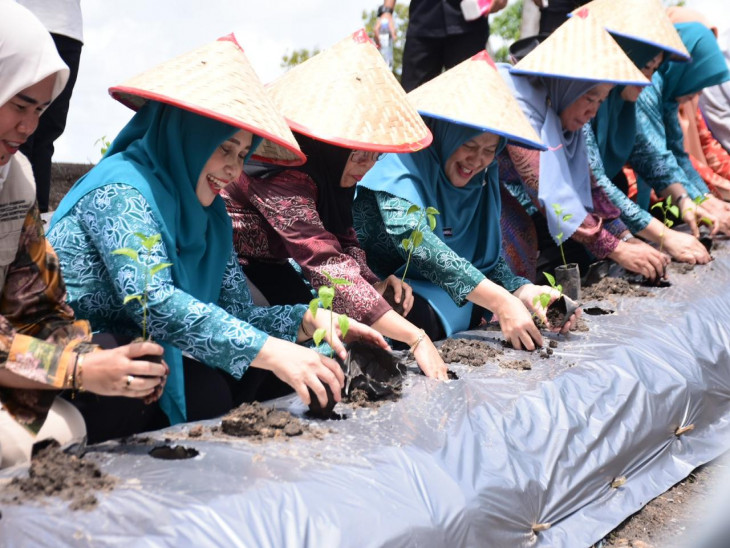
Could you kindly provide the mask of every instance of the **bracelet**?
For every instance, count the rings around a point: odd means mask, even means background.
[[[83,383],[83,362],[86,356],[82,354],[78,354],[76,362],[74,369],[74,390],[78,390],[80,392],[84,392]],[[78,366],[78,371],[75,370]]]
[[[635,237],[630,231],[629,233],[619,239],[623,242],[627,242],[630,240],[635,238]]]
[[[413,354],[420,343],[424,338],[425,336],[425,331],[422,329],[420,329],[416,340],[410,346],[409,351],[412,355]]]
[[[378,7],[377,12],[377,17],[381,17],[384,13],[388,13],[392,15],[394,10],[384,5],[382,5]]]

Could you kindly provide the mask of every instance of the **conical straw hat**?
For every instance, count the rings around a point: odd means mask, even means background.
[[[517,143],[532,148],[545,149],[539,137],[523,113],[512,93],[497,71],[496,67],[486,51],[482,51],[408,93],[409,100],[422,115],[454,122],[501,135]]]
[[[363,28],[292,69],[267,86],[267,90],[293,130],[328,143],[349,148],[382,152],[410,152],[422,149],[431,143],[432,135],[418,113],[409,103],[404,91]]]
[[[607,31],[603,29],[591,11],[584,7],[564,23],[512,68],[511,72],[518,74],[526,74],[628,85],[648,86],[650,82],[638,69]]]
[[[585,6],[607,30],[613,34],[644,42],[666,51],[682,60],[690,60],[690,55],[668,16],[660,0],[594,0]]]
[[[305,158],[288,126],[270,98],[234,36],[230,34],[204,46],[170,60],[140,74],[109,90],[111,96],[134,110],[138,110],[148,99],[173,105],[251,132],[265,139],[256,151],[255,156],[267,161],[285,165],[301,165]]]

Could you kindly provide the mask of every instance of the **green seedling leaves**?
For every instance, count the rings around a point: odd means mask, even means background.
[[[349,330],[349,318],[344,314],[338,316],[338,322],[341,333],[342,340],[345,338]]]
[[[137,294],[138,295],[129,295],[124,298],[123,303],[125,305],[129,302],[133,300],[139,301],[141,305],[143,301],[142,296]]]
[[[419,230],[414,230],[411,235],[412,243],[413,248],[416,248],[420,246],[423,240],[423,233]]]
[[[321,286],[318,291],[319,301],[323,307],[327,309],[331,309],[335,293],[334,288],[327,286]]]
[[[316,315],[319,308],[319,304],[320,302],[319,298],[314,298],[310,301],[309,306],[309,310],[312,316],[316,318]]]
[[[417,205],[414,204],[410,206],[406,213],[406,215],[409,215],[418,211],[420,211],[420,207]]]
[[[712,228],[713,224],[713,221],[707,217],[704,216],[700,218],[700,222],[705,224]]]
[[[152,277],[162,270],[168,268],[172,266],[172,263],[160,263],[156,265],[155,265],[150,268],[150,276]]]
[[[426,208],[426,214],[429,215],[438,215],[441,213],[435,208],[430,206]]]
[[[317,329],[316,329],[313,335],[313,340],[316,345],[320,345],[326,334],[326,329],[324,328],[319,328]]]
[[[547,272],[542,273],[547,280],[551,287],[555,287],[555,280],[554,276]]]
[[[126,256],[139,263],[138,251],[130,248],[120,248],[112,251],[112,255],[122,255]]]
[[[678,217],[680,216],[680,214],[678,206],[674,205],[668,207],[668,212],[672,214],[673,216]]]
[[[410,238],[406,238],[402,240],[401,244],[404,249],[404,250],[409,251],[412,245],[412,242]]]

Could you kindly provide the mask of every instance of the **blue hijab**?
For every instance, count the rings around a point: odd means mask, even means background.
[[[593,207],[591,188],[590,169],[585,138],[582,130],[571,132],[563,130],[559,114],[581,96],[601,83],[599,82],[560,78],[524,76],[510,73],[510,65],[499,63],[498,67],[501,75],[512,91],[524,113],[548,150],[540,152],[539,182],[538,197],[544,209],[550,233],[558,244],[557,234],[562,233],[562,242],[571,237]],[[573,214],[568,222],[558,218],[553,209],[554,202],[561,205],[564,214]]]
[[[496,158],[486,169],[475,174],[465,186],[460,188],[453,185],[445,173],[445,164],[454,152],[467,141],[481,135],[485,131],[451,122],[423,117],[434,138],[431,146],[414,153],[387,154],[370,169],[358,186],[391,194],[424,208],[431,206],[439,210],[436,227],[433,232],[455,252],[485,274],[496,266],[501,254],[501,231],[500,224],[501,202]],[[443,290],[430,283],[413,281],[414,289],[423,294],[434,307],[444,323],[448,335],[455,331],[468,328],[472,307],[471,302],[459,309]],[[497,154],[505,145],[505,140],[500,138]],[[450,228],[451,236],[444,237],[444,227]],[[415,271],[409,271],[409,275],[420,277]]]
[[[634,146],[636,134],[636,110],[634,102],[625,101],[621,96],[625,86],[617,86],[612,89],[591,123],[606,174],[611,179],[616,176],[626,163]],[[656,46],[622,36],[612,35],[636,66],[641,69],[651,60],[664,50]]]
[[[665,63],[659,70],[663,80],[662,95],[665,111],[670,109],[677,108],[676,98],[698,92],[705,88],[720,84],[730,79],[730,74],[723,54],[712,31],[701,23],[700,22],[679,23],[674,25],[691,55],[691,61],[686,63]]]
[[[232,226],[223,201],[219,196],[207,207],[202,206],[195,193],[198,179],[205,164],[219,145],[236,133],[237,129],[221,122],[169,105],[151,101],[141,108],[121,131],[101,161],[85,176],[76,183],[61,202],[51,222],[51,228],[72,210],[85,195],[108,184],[123,183],[135,188],[147,201],[161,230],[161,237],[172,265],[171,274],[176,287],[205,303],[214,303],[218,300],[223,276],[232,246]],[[170,374],[160,404],[173,425],[186,420],[185,394],[181,350],[174,346],[163,342],[165,360],[170,368]],[[252,152],[260,139],[252,144]]]

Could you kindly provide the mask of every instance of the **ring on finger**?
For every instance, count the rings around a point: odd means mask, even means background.
[[[134,379],[134,376],[132,375],[127,375],[126,378],[126,388],[129,389],[131,384]]]

